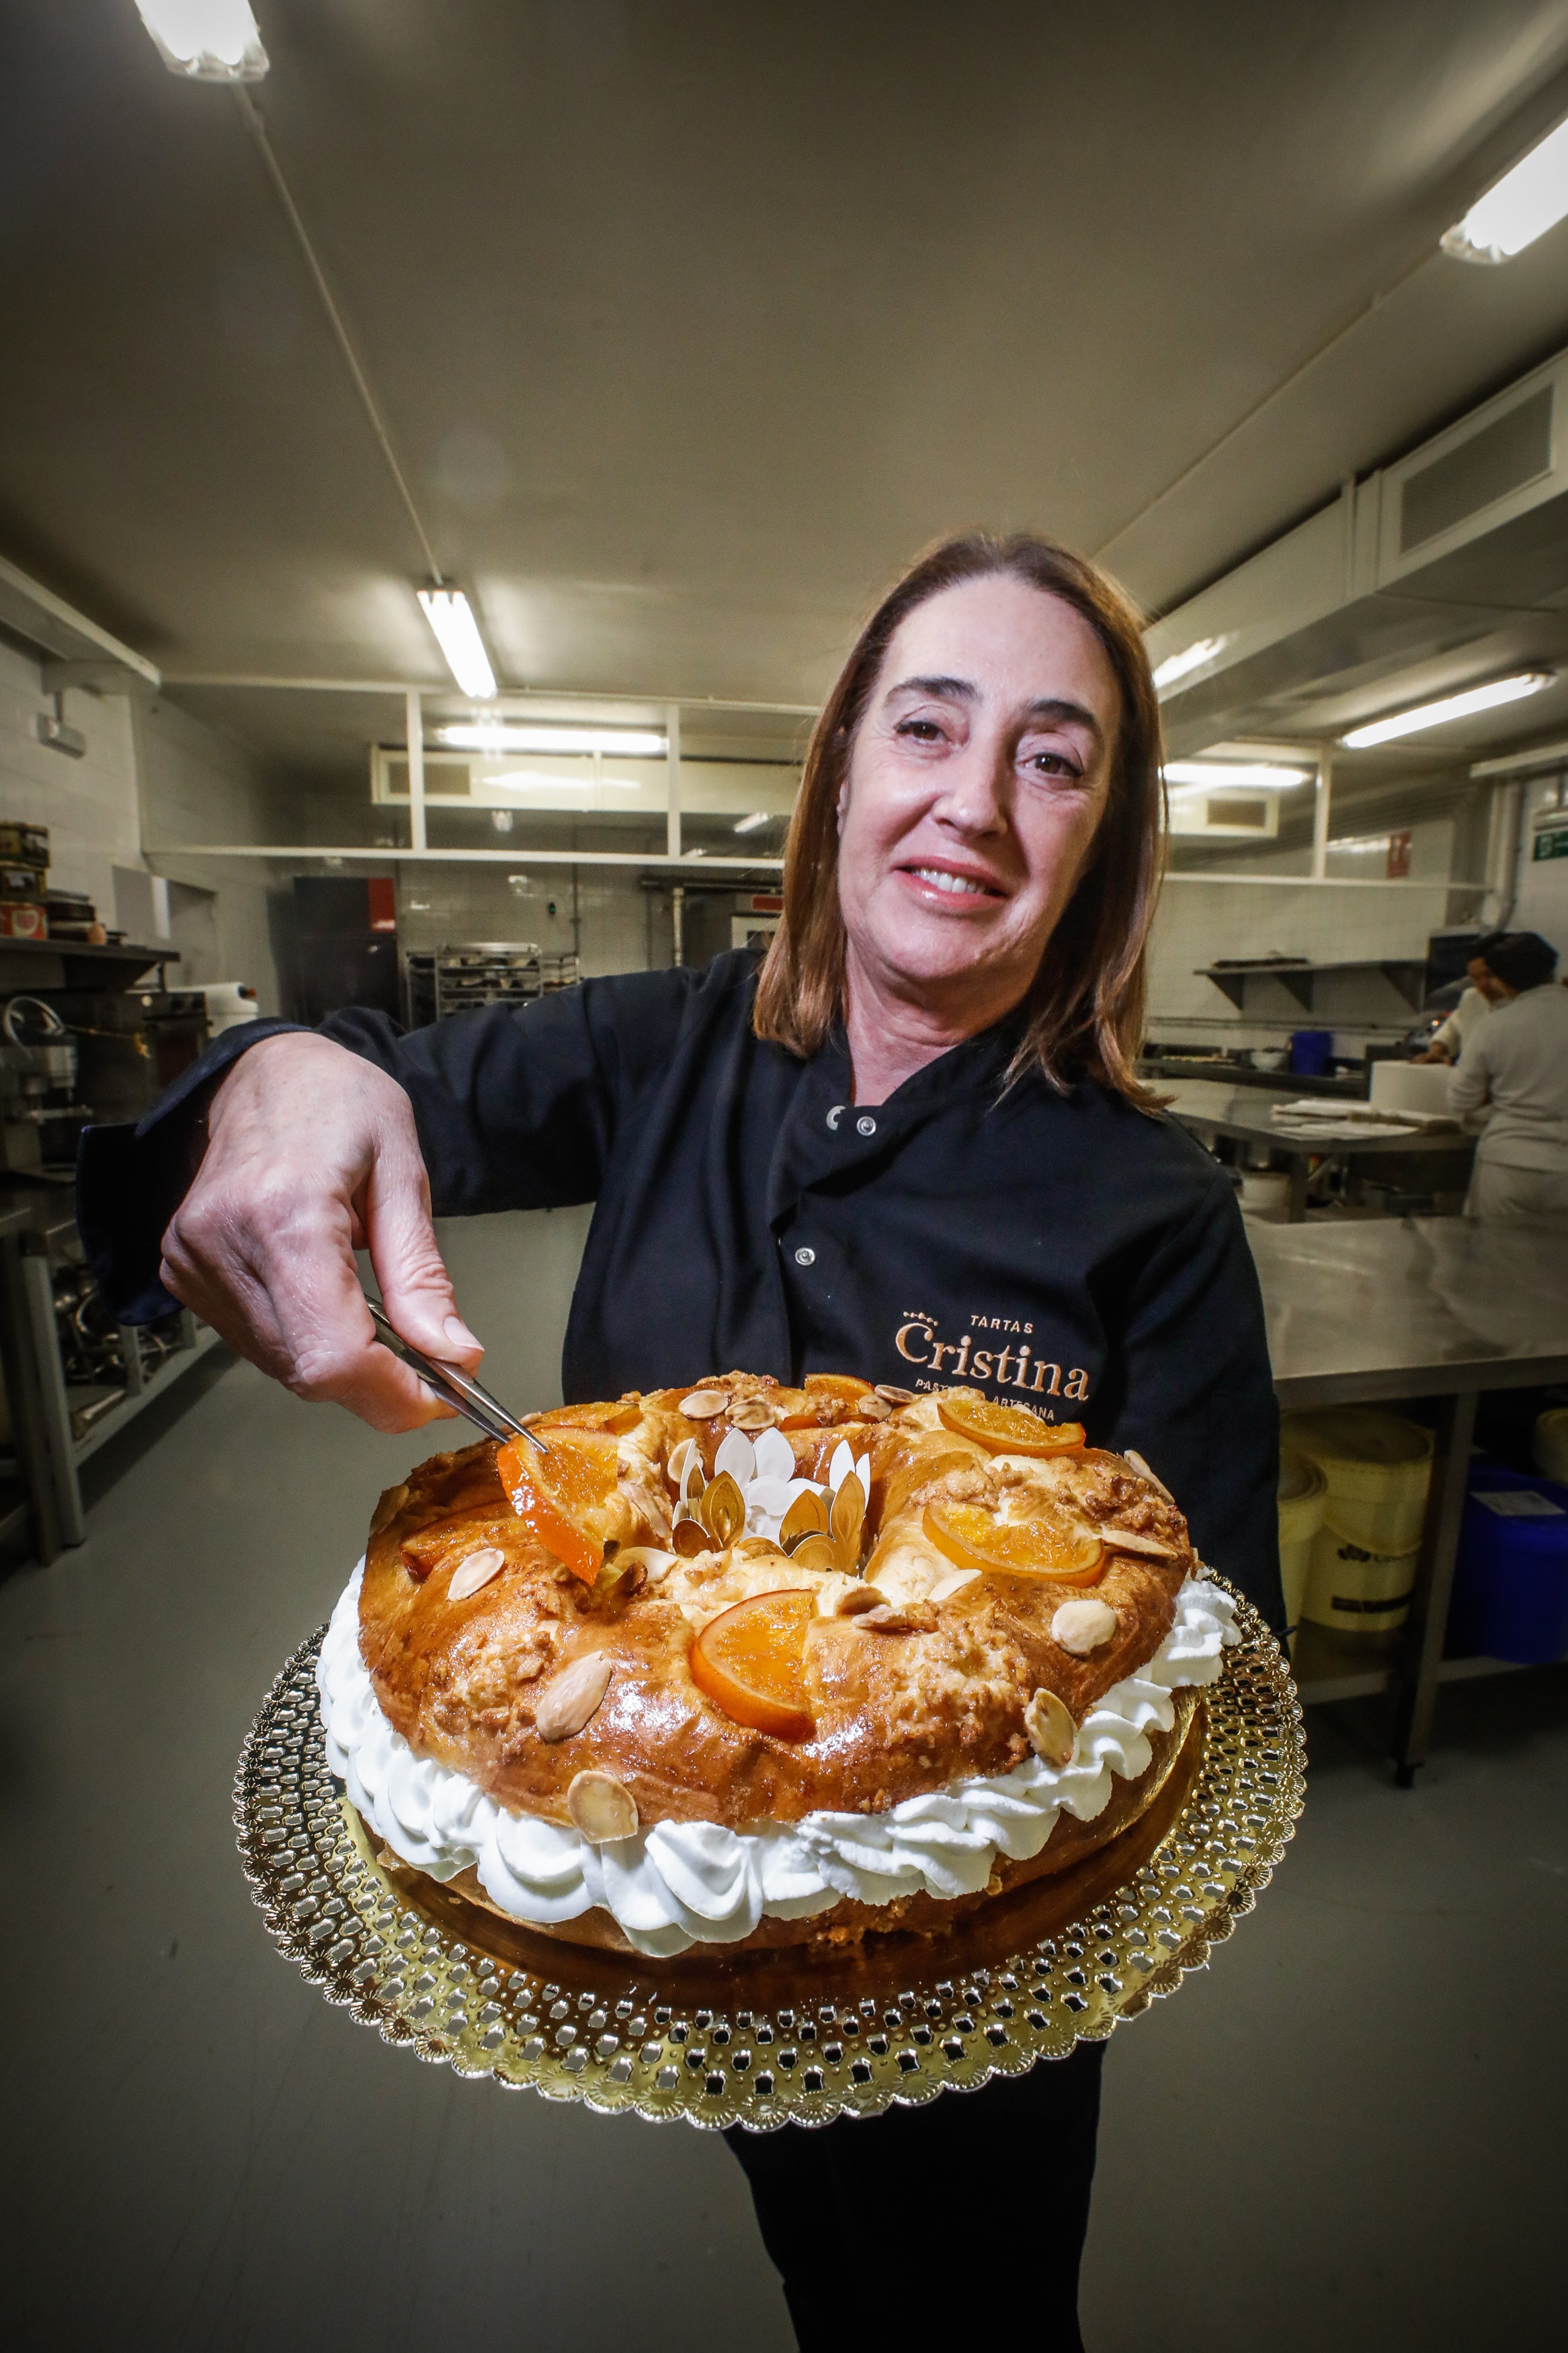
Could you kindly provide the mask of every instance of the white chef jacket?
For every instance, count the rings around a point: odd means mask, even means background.
[[[1430,1046],[1441,1047],[1455,1063],[1458,1060],[1468,1040],[1485,1016],[1492,1009],[1490,1000],[1472,985],[1468,987],[1456,1006],[1428,1041]]]
[[[1489,1104],[1492,1114],[1477,1146],[1477,1159],[1528,1169],[1568,1175],[1568,988],[1548,982],[1497,1008],[1469,1038],[1449,1084],[1449,1109],[1464,1116]]]

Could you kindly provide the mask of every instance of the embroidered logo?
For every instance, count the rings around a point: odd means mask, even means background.
[[[1089,1391],[1088,1369],[1063,1366],[1033,1349],[1033,1324],[1005,1317],[975,1314],[956,1343],[939,1338],[939,1318],[924,1311],[908,1310],[894,1337],[899,1355],[910,1365],[926,1368],[926,1377],[916,1380],[915,1388],[931,1389],[967,1381],[1013,1389],[1031,1400],[1061,1398],[1077,1404],[1088,1401]],[[997,1347],[990,1339],[992,1333],[1018,1335]]]

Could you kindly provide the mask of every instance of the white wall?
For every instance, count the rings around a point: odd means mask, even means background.
[[[584,869],[579,872],[574,931],[573,874],[564,867],[509,870],[499,864],[469,867],[398,865],[399,938],[403,952],[421,952],[460,941],[534,943],[547,955],[569,954],[577,941],[584,977],[668,965],[671,954],[668,899],[641,891],[635,872]]]
[[[289,892],[289,881],[263,860],[176,858],[160,851],[164,842],[254,842],[288,838],[293,795],[271,780],[258,755],[170,702],[160,701],[134,709],[133,717],[142,781],[147,863],[171,881],[178,943],[183,950],[179,976],[189,981],[236,980],[255,987],[263,1013],[282,1010],[277,944],[279,928]],[[188,896],[193,891],[214,893],[209,925]]]
[[[1532,855],[1535,818],[1549,811],[1555,813],[1568,803],[1561,778],[1526,787],[1516,902],[1511,923],[1513,928],[1536,931],[1550,941],[1563,960],[1564,976],[1568,976],[1568,857],[1537,860]]]
[[[115,923],[113,867],[140,865],[140,828],[131,717],[127,700],[71,691],[64,699],[64,718],[88,738],[88,754],[79,760],[42,745],[34,733],[35,717],[52,712],[53,704],[41,690],[37,661],[6,644],[0,644],[0,818],[47,826],[51,839],[51,879],[59,888],[89,893],[108,923]]]
[[[1206,877],[1170,881],[1163,894],[1152,941],[1149,1031],[1161,1042],[1279,1045],[1295,1028],[1329,1028],[1335,1033],[1336,1051],[1358,1056],[1368,1039],[1394,1039],[1413,1024],[1415,1011],[1379,976],[1343,976],[1320,984],[1313,1011],[1305,1011],[1277,981],[1251,982],[1246,1017],[1197,969],[1222,958],[1265,956],[1275,952],[1326,964],[1363,958],[1425,957],[1428,935],[1446,922],[1447,883],[1409,881],[1373,890],[1352,886],[1252,883]]]

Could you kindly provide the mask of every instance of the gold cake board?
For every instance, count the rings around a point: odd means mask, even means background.
[[[595,2108],[712,2126],[816,2125],[982,2085],[1100,2039],[1178,1986],[1252,1906],[1292,1835],[1305,1788],[1302,1711],[1281,1650],[1253,1607],[1237,1595],[1238,1647],[1226,1652],[1220,1679],[1203,1692],[1186,1740],[1152,1805],[1119,1838],[1078,1864],[984,1905],[947,1936],[879,1935],[841,1948],[815,1946],[727,1956],[721,1947],[658,1963],[536,1936],[417,1873],[377,1862],[379,1848],[328,1769],[315,1682],[318,1632],[289,1660],[253,1725],[236,1774],[235,1817],[243,1864],[275,1943],[331,2000],[424,2059]]]

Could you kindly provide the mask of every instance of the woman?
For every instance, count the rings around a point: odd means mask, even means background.
[[[1490,1111],[1477,1150],[1466,1215],[1489,1224],[1568,1223],[1568,992],[1552,985],[1558,961],[1555,950],[1536,933],[1519,933],[1489,939],[1480,970],[1470,968],[1492,1008],[1484,1023],[1469,1036],[1449,1087],[1449,1109],[1462,1115]]]
[[[783,922],[760,976],[749,953],[689,970],[597,980],[516,1013],[497,1008],[405,1037],[381,1016],[343,1014],[316,1035],[229,1033],[141,1132],[99,1130],[83,1157],[83,1230],[121,1313],[166,1313],[171,1292],[300,1394],[345,1402],[381,1428],[408,1428],[437,1410],[407,1370],[374,1344],[351,1253],[367,1241],[394,1321],[427,1351],[478,1360],[437,1251],[429,1212],[597,1202],[564,1348],[565,1396],[610,1396],[738,1366],[794,1380],[823,1369],[931,1388],[955,1379],[1086,1422],[1097,1443],[1135,1446],[1175,1490],[1201,1549],[1282,1621],[1277,1574],[1276,1423],[1257,1282],[1229,1183],[1201,1149],[1150,1107],[1132,1073],[1163,834],[1158,712],[1134,612],[1092,566],[1042,540],[971,537],[937,548],[904,576],[865,627],[816,731],[789,835]],[[985,2239],[985,2319],[1076,2344],[1076,2285],[1093,2166],[1100,2047],[1022,2080],[864,2124],[735,2138],[803,2346],[838,2345],[858,2319],[923,2345],[951,2327],[910,2251],[910,2225],[983,2178],[963,2211]],[[192,1108],[210,1095],[205,1153]]]

